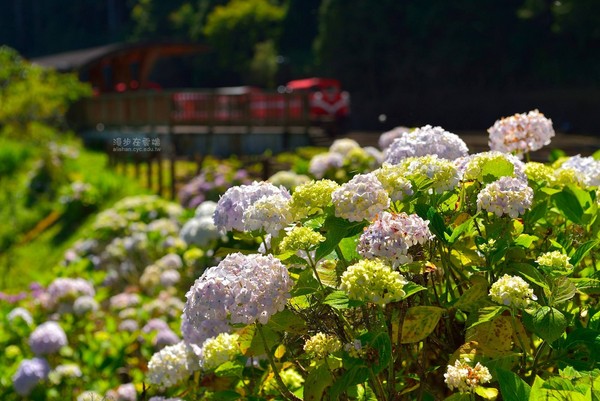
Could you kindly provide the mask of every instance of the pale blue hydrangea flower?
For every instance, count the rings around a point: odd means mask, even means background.
[[[52,321],[48,321],[39,326],[30,334],[29,343],[32,352],[37,355],[44,355],[58,352],[62,347],[67,345],[68,342],[66,334],[60,325],[56,322]]]
[[[217,202],[216,202],[208,200],[203,202],[196,207],[194,217],[198,218],[203,217],[212,217],[217,207]]]
[[[600,186],[600,161],[595,159],[592,157],[582,157],[577,155],[570,157],[561,164],[558,170],[559,171],[571,169],[577,172],[578,177],[585,186]]]
[[[526,114],[525,113],[519,114],[497,120],[493,126],[488,129],[489,137],[489,145],[491,150],[514,154],[521,158],[523,154],[529,152],[537,150],[550,143],[555,134],[551,120],[547,118],[537,110],[533,110]]]
[[[483,210],[493,213],[497,216],[507,215],[515,219],[531,207],[533,200],[533,190],[528,186],[527,182],[516,178],[506,177],[502,177],[486,186],[479,192],[477,199],[477,204],[478,210]]]
[[[21,362],[16,372],[12,378],[13,385],[16,393],[22,396],[28,396],[30,393],[36,385],[47,378],[50,372],[50,367],[48,363],[44,358],[37,358],[26,359]]]
[[[398,126],[389,131],[382,133],[379,138],[378,143],[380,149],[385,151],[394,141],[394,140],[403,136],[411,130],[408,127]]]
[[[213,216],[202,216],[200,217],[195,217],[187,221],[183,226],[179,234],[182,239],[189,245],[195,245],[199,247],[205,247],[212,241],[220,238],[221,234],[214,223]]]
[[[365,220],[371,221],[380,213],[389,208],[390,204],[390,199],[387,192],[381,183],[373,173],[367,174],[359,174],[355,176],[348,182],[344,184],[332,193],[332,202],[335,208],[335,216],[358,222]]]
[[[434,237],[428,227],[428,221],[423,219],[416,215],[409,215],[405,213],[395,213],[383,212],[378,218],[369,225],[360,237],[357,247],[357,251],[364,257],[368,259],[374,259],[379,258],[390,262],[394,268],[402,264],[412,262],[412,256],[408,254],[410,247],[419,244],[424,244]]]
[[[290,194],[284,187],[277,187],[270,183],[266,182],[255,182],[250,185],[243,185],[230,188],[222,195],[217,204],[217,207],[214,213],[214,222],[217,228],[222,231],[233,231],[231,230],[243,231],[247,228],[244,219],[244,213],[247,208],[263,197],[274,195],[278,195],[287,198],[291,198]]]
[[[416,157],[428,155],[435,155],[443,159],[454,160],[468,155],[468,148],[464,141],[457,135],[449,132],[438,126],[434,127],[427,125],[405,134],[395,139],[386,150],[386,155],[385,162],[392,164],[397,164],[407,157]]]
[[[162,286],[167,287],[171,287],[175,285],[180,282],[181,278],[181,275],[177,270],[169,269],[165,271],[163,271],[160,275],[160,282]]]

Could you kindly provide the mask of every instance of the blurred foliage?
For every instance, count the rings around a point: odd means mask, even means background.
[[[86,84],[81,83],[74,74],[62,74],[30,63],[25,60],[13,49],[3,46],[0,50],[0,111],[0,122],[1,134],[19,138],[28,138],[38,140],[49,140],[55,132],[49,127],[64,128],[65,124],[64,116],[69,105],[81,97],[91,95],[91,88]]]

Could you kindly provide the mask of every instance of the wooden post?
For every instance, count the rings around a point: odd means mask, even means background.
[[[163,180],[162,165],[162,161],[161,152],[158,152],[156,156],[157,160],[158,172],[157,170],[158,176],[158,191],[157,191],[159,196],[162,196],[163,192]]]

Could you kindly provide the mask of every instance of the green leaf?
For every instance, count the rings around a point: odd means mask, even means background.
[[[551,196],[551,198],[554,204],[568,219],[577,224],[583,225],[583,215],[584,211],[580,203],[578,198],[568,188],[564,188],[562,191]]]
[[[571,281],[576,286],[577,290],[588,295],[600,295],[600,280],[591,278],[572,278]]]
[[[569,278],[561,276],[562,277],[558,277],[551,282],[551,296],[549,301],[549,305],[556,305],[571,299],[573,298],[577,291],[576,285],[572,283]]]
[[[517,245],[527,249],[528,248],[536,241],[540,238],[536,236],[525,234],[521,234],[514,241],[515,245]]]
[[[242,374],[244,366],[241,362],[237,361],[227,361],[216,368],[215,371],[216,376],[223,377],[227,376],[232,377],[242,378]]]
[[[216,401],[233,401],[241,399],[242,396],[237,392],[233,390],[225,390],[221,391],[218,391],[212,394],[211,395],[211,399],[215,400]]]
[[[323,303],[331,306],[336,309],[340,309],[340,310],[358,306],[364,304],[360,301],[354,300],[350,300],[345,292],[340,290],[336,290],[338,291],[334,291],[327,296],[323,302]]]
[[[469,218],[453,229],[451,234],[450,236],[446,235],[447,243],[451,244],[455,243],[458,238],[459,238],[461,234],[468,230],[472,227],[474,219],[474,216],[470,216]]]
[[[322,364],[311,370],[306,378],[304,385],[304,401],[321,401],[326,390],[333,382],[334,379],[326,364]]]
[[[499,368],[497,371],[498,380],[503,401],[519,401],[528,400],[531,391],[531,387],[513,372]]]
[[[513,272],[522,277],[531,283],[535,284],[543,288],[549,289],[548,284],[545,279],[541,272],[535,267],[529,264],[523,263],[512,263],[508,272]]]
[[[512,176],[514,173],[514,165],[509,161],[505,159],[501,158],[497,158],[486,161],[481,167],[481,172],[479,177],[478,177],[481,182],[486,183],[490,183],[504,176]]]
[[[340,249],[345,260],[350,262],[361,257],[357,250],[357,242],[360,234],[355,235],[355,236],[342,239],[339,244]]]
[[[361,336],[360,337],[361,343],[365,343],[369,347],[376,351],[377,358],[371,367],[376,375],[387,367],[392,357],[392,346],[389,334],[385,331],[379,331],[381,332],[374,333],[368,332]]]
[[[479,309],[479,315],[477,321],[469,327],[471,328],[480,324],[491,321],[502,314],[503,312],[508,310],[508,308],[504,306],[490,306]]]
[[[535,334],[550,344],[562,336],[567,327],[567,321],[564,315],[558,310],[552,307],[547,306],[543,306],[533,313],[533,329]]]
[[[487,284],[482,282],[478,282],[471,287],[463,293],[454,305],[455,307],[464,311],[473,312],[477,310],[482,301],[486,300],[488,293],[487,288]]]
[[[348,388],[358,384],[363,383],[368,380],[369,374],[369,370],[367,366],[361,365],[356,365],[351,368],[343,374],[339,379],[335,381],[330,391],[330,399],[335,400],[340,399],[340,395]]]
[[[402,331],[402,343],[411,343],[421,341],[432,333],[440,319],[444,311],[442,308],[430,306],[416,306],[408,309],[403,322]]]
[[[450,233],[444,222],[444,220],[440,213],[439,213],[432,207],[430,207],[427,212],[427,218],[429,221],[429,227],[432,233],[436,235],[437,238],[446,243],[447,241],[446,236]]]
[[[599,243],[599,240],[592,240],[579,245],[575,251],[570,258],[570,262],[573,266],[577,266],[579,263],[591,250],[596,248]]]
[[[405,299],[416,293],[427,289],[428,288],[419,285],[410,281],[408,283],[403,286],[403,290],[405,293],[404,297],[401,299]]]
[[[315,259],[319,260],[331,253],[345,237],[351,237],[362,232],[366,224],[362,222],[355,222],[351,223],[344,219],[333,216],[328,216],[322,228],[325,232],[326,240],[320,244],[316,251]]]
[[[300,274],[295,286],[294,287],[291,292],[292,297],[303,295],[311,294],[315,292],[320,288],[318,280],[314,276],[312,269],[304,269]]]
[[[498,394],[498,390],[495,388],[491,388],[479,386],[476,386],[474,392],[483,398],[489,400],[494,400],[497,398]]]
[[[306,325],[305,321],[299,316],[289,309],[285,309],[273,315],[269,320],[267,324],[268,327],[278,332],[283,333],[304,333]]]
[[[444,401],[471,401],[472,399],[469,393],[456,393],[444,399]]]

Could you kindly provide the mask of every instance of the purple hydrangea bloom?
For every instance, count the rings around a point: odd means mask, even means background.
[[[62,328],[58,323],[52,321],[48,321],[37,327],[31,334],[29,338],[29,344],[34,354],[39,355],[51,354],[57,352],[68,343],[66,334]]]
[[[20,364],[17,371],[12,378],[14,388],[17,393],[22,396],[28,396],[30,393],[37,384],[46,379],[50,371],[50,367],[48,363],[44,358],[24,359]]]

